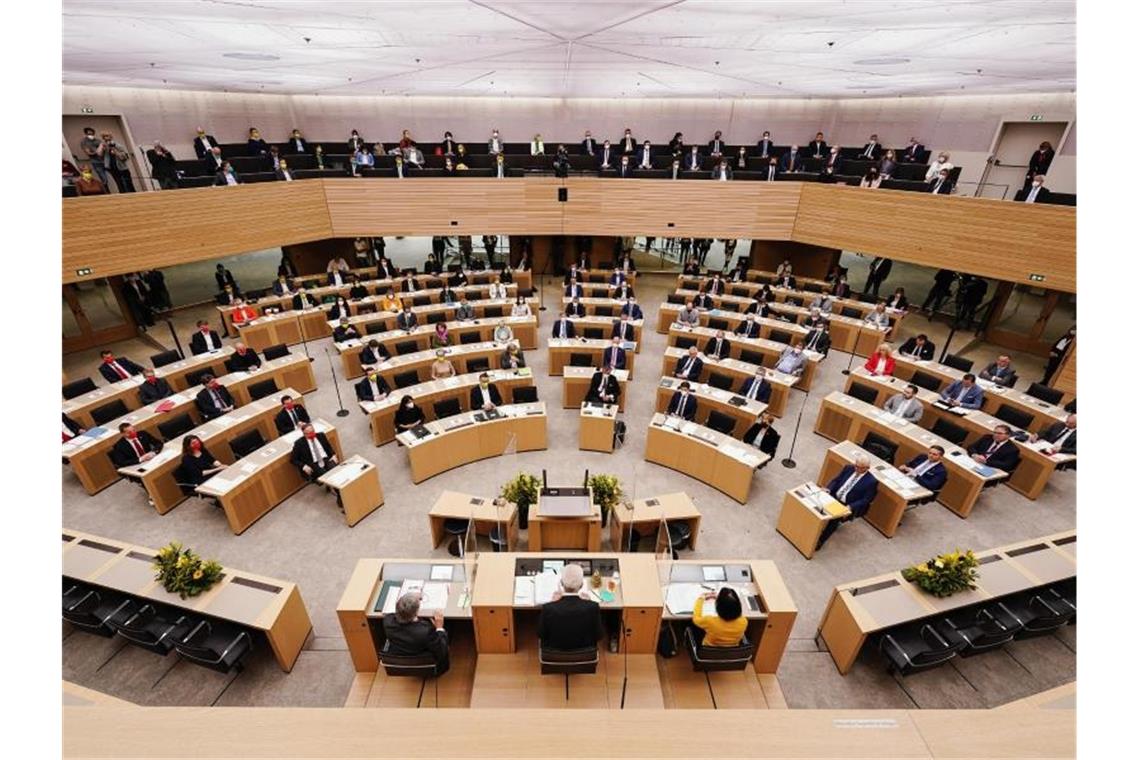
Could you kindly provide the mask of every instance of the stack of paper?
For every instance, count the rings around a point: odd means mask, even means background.
[[[531,577],[521,576],[515,578],[515,586],[513,604],[516,606],[534,606],[536,597],[535,585]]]
[[[666,589],[666,605],[672,615],[684,615],[691,614],[696,601],[705,591],[700,584],[692,583],[672,583]]]
[[[552,601],[554,593],[560,588],[560,582],[559,577],[555,572],[545,572],[533,577],[534,593],[534,602],[539,605]]]

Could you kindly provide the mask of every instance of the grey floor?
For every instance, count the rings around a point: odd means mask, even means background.
[[[382,508],[352,529],[345,526],[330,495],[308,487],[273,510],[240,536],[233,536],[220,513],[192,499],[162,517],[149,508],[140,489],[123,481],[89,497],[67,468],[63,468],[63,524],[69,527],[153,547],[176,539],[227,565],[298,582],[315,629],[292,674],[283,674],[263,650],[239,676],[224,677],[79,632],[64,631],[63,672],[72,681],[142,704],[336,706],[344,703],[353,675],[334,609],[358,557],[426,557],[445,553],[431,550],[426,512],[444,488],[488,495],[515,472],[547,470],[553,483],[580,480],[583,471],[615,473],[635,499],[680,490],[690,493],[704,516],[697,558],[767,558],[776,561],[800,612],[778,676],[790,707],[989,707],[1075,679],[1075,627],[902,680],[887,675],[875,657],[865,654],[849,675],[840,677],[830,659],[812,640],[833,585],[889,571],[952,548],[985,548],[1074,527],[1076,519],[1076,474],[1056,474],[1040,499],[1031,502],[1004,486],[987,490],[968,521],[934,503],[909,513],[896,538],[888,540],[864,522],[845,525],[814,560],[807,561],[774,530],[783,490],[816,477],[829,441],[811,433],[822,396],[842,386],[848,355],[834,352],[825,362],[806,404],[794,454],[795,470],[774,462],[757,474],[749,504],[742,506],[698,481],[642,460],[665,338],[654,331],[657,307],[676,281],[672,275],[640,277],[637,290],[647,316],[644,342],[624,417],[630,433],[623,449],[610,455],[577,450],[577,412],[560,408],[561,379],[548,377],[546,349],[527,353],[541,396],[549,405],[548,450],[489,460],[449,471],[418,486],[411,485],[404,452],[395,444],[373,447],[366,420],[352,403],[349,417],[340,419],[326,349],[335,357],[329,339],[310,345],[319,389],[305,398],[308,408],[338,427],[345,453],[359,453],[379,465],[386,502]],[[170,344],[168,330],[151,330],[152,338],[113,345],[117,353],[142,361],[155,351],[153,340]],[[888,284],[905,284],[911,295],[924,296],[929,271],[899,265]],[[923,330],[940,346],[948,331],[943,323],[912,315],[899,338]],[[64,356],[68,376],[96,375],[97,350]],[[988,360],[997,350],[959,332],[952,348],[976,360]],[[783,435],[779,458],[787,455],[802,394],[797,394],[779,428]],[[176,312],[175,327],[184,337],[198,317],[214,318],[212,307]],[[1038,376],[1042,361],[1015,356],[1024,384]],[[559,300],[555,284],[548,284],[544,297],[553,310]],[[857,285],[861,259],[851,257]],[[541,324],[549,326],[553,311],[541,313]],[[348,399],[353,392],[341,379],[341,392]]]

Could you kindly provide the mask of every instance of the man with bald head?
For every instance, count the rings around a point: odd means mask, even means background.
[[[852,512],[847,518],[829,520],[822,533],[816,548],[820,549],[841,523],[862,517],[866,513],[877,494],[878,482],[870,470],[870,459],[864,454],[858,454],[854,457],[853,464],[845,465],[836,476],[828,484],[826,489],[834,499],[847,506]]]
[[[562,570],[559,590],[555,592],[553,601],[542,606],[538,628],[538,635],[543,647],[558,650],[575,650],[595,647],[603,632],[599,603],[583,597],[584,572],[579,564],[566,564]]]

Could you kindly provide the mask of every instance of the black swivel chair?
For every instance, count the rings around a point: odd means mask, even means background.
[[[1035,382],[1028,387],[1026,394],[1052,405],[1059,405],[1063,398],[1065,392],[1050,387],[1041,383]]]
[[[729,324],[727,320],[716,318],[710,318],[707,325],[709,329],[718,330],[728,330]]]
[[[593,366],[593,359],[591,354],[571,353],[569,360],[569,366],[582,367],[589,367]]]
[[[732,391],[732,378],[731,376],[715,372],[711,372],[708,379],[708,384],[716,388],[727,391]]]
[[[460,333],[460,344],[464,345],[477,343],[481,341],[481,337],[478,331],[472,331],[468,332]]]
[[[187,413],[185,413],[173,418],[165,421],[158,424],[157,428],[164,441],[170,441],[183,435],[193,429],[194,425],[193,418]]]
[[[486,357],[476,357],[468,360],[466,364],[466,372],[471,373],[487,371],[489,370],[489,359]]]
[[[970,656],[1002,646],[1011,641],[1022,627],[1020,622],[999,605],[994,605],[949,615],[937,621],[934,625],[941,635],[949,641],[961,640],[965,642],[965,648],[959,653],[964,657]]]
[[[799,307],[803,307],[804,303],[804,298],[798,296],[794,296],[790,295],[786,297],[785,302],[786,303]]]
[[[594,306],[594,315],[597,316],[612,317],[614,314],[614,310],[613,306],[600,304]]]
[[[730,301],[722,301],[718,307],[720,311],[730,312],[734,312],[738,313],[742,308],[740,304]]]
[[[994,415],[998,419],[1009,424],[1014,427],[1023,430],[1027,430],[1033,423],[1033,415],[1029,413],[1016,408],[1007,404],[1001,404]]]
[[[666,302],[672,304],[678,304],[682,305],[685,303],[686,299],[685,295],[681,294],[673,293],[669,293],[666,298]]]
[[[156,608],[150,604],[145,604],[136,612],[120,622],[112,620],[109,624],[117,634],[134,645],[165,657],[174,648],[175,642],[185,637],[189,631],[189,625],[185,616],[180,616],[174,619],[159,614]]]
[[[235,459],[240,459],[250,455],[259,448],[266,444],[259,430],[255,429],[247,432],[235,438],[228,443]]]
[[[769,335],[769,339],[776,342],[786,344],[790,344],[793,338],[792,334],[782,330],[772,329]]]
[[[264,359],[268,361],[280,358],[289,354],[289,347],[285,344],[279,344],[265,348],[263,354]]]
[[[877,433],[870,431],[866,435],[861,445],[865,450],[890,464],[893,464],[898,450],[898,445]]]
[[[1069,623],[1076,616],[1076,607],[1072,602],[1052,588],[1028,591],[999,603],[1001,607],[1023,625],[1017,635],[1017,639],[1028,638],[1048,634]]]
[[[414,353],[419,350],[416,341],[401,341],[394,344],[394,349],[397,355],[402,355]]]
[[[673,559],[678,559],[679,554],[678,550],[685,547],[692,548],[692,532],[689,524],[685,521],[666,522],[667,532]]]
[[[182,639],[175,643],[175,649],[181,656],[195,663],[226,674],[232,670],[242,671],[244,658],[252,651],[253,645],[252,637],[248,631],[241,627],[202,620]]]
[[[101,426],[128,413],[128,409],[122,400],[117,400],[100,406],[92,410],[91,417],[95,424]]]
[[[740,360],[744,362],[758,366],[762,366],[764,361],[764,355],[759,352],[745,349],[741,349]]]
[[[745,670],[753,657],[754,648],[750,641],[744,636],[736,646],[729,647],[719,646],[706,646],[696,641],[696,635],[691,627],[686,627],[684,634],[684,644],[693,666],[694,672],[711,672]]]
[[[604,332],[603,328],[595,327],[585,327],[583,331],[584,337],[588,339],[604,339]]]
[[[560,650],[547,647],[540,641],[539,663],[542,675],[555,674],[563,674],[565,678],[565,696],[569,700],[570,681],[568,677],[572,674],[592,674],[596,672],[599,659],[597,646],[573,650]]]
[[[396,388],[403,388],[418,384],[419,382],[419,377],[417,371],[413,370],[397,374],[393,378],[393,383]]]
[[[425,324],[433,324],[446,321],[446,313],[442,311],[436,311],[427,314],[425,318]]]
[[[371,335],[385,332],[389,329],[384,321],[369,322],[365,326],[365,335]]]
[[[413,296],[412,302],[413,306],[427,306],[431,304],[431,300],[429,296]]]
[[[916,371],[909,382],[921,388],[937,392],[940,390],[942,381],[938,377],[922,371]]]
[[[500,318],[503,316],[503,307],[496,305],[488,305],[483,308],[483,318],[487,319]]]
[[[527,403],[533,403],[538,401],[537,386],[517,386],[512,391],[512,403],[516,404]]]
[[[357,316],[377,313],[377,306],[374,304],[363,304],[357,307]]]
[[[966,647],[966,642],[960,639],[949,640],[936,631],[932,625],[924,623],[916,626],[899,627],[883,634],[879,642],[879,651],[887,661],[887,672],[897,672],[903,676],[940,665],[956,657],[958,653]]]
[[[878,396],[878,392],[876,388],[856,382],[852,382],[846,393],[855,398],[870,404],[874,405]]]
[[[250,385],[248,389],[251,401],[255,401],[275,393],[279,390],[275,379],[271,378]]]
[[[182,357],[177,350],[169,350],[151,356],[151,360],[152,366],[156,369],[173,363],[179,361]]]
[[[861,318],[862,312],[858,309],[853,307],[843,306],[840,310],[840,315],[845,317],[856,318]]]
[[[933,434],[959,446],[964,442],[968,434],[967,430],[962,427],[943,419],[937,419],[931,429]]]
[[[466,539],[470,526],[470,520],[458,518],[449,518],[444,521],[443,528],[444,534],[451,537],[448,547],[449,553],[453,556],[462,558],[465,553],[465,547]]]
[[[458,399],[450,398],[433,403],[433,408],[436,419],[442,419],[448,417],[457,415],[461,413],[461,408]]]
[[[115,634],[111,623],[124,620],[134,612],[134,603],[129,599],[106,589],[98,590],[82,584],[73,584],[66,587],[62,600],[62,617],[70,623],[84,630],[108,638]]]
[[[418,708],[421,703],[424,689],[428,678],[439,676],[439,667],[433,654],[428,652],[417,655],[396,655],[390,652],[390,642],[386,640],[384,646],[379,653],[379,659],[388,677],[410,677],[423,679],[417,703]]]
[[[89,393],[96,390],[96,386],[94,382],[91,378],[84,378],[68,383],[62,386],[62,394],[64,399],[67,400]]]
[[[202,383],[203,378],[207,375],[212,375],[213,371],[209,368],[203,369],[188,373],[185,377],[188,387],[192,389],[197,389]]]
[[[945,365],[964,372],[970,372],[973,366],[973,361],[954,354],[949,354],[941,361]]]
[[[716,431],[726,435],[730,435],[735,427],[735,420],[730,416],[715,410],[711,410],[706,419],[705,426]]]
[[[750,297],[750,289],[742,286],[733,286],[730,291],[731,295],[738,297]]]
[[[697,341],[695,338],[684,336],[678,336],[675,340],[675,347],[685,350],[691,347],[697,345]]]

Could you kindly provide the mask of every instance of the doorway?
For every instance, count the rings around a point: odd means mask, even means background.
[[[125,121],[121,116],[111,115],[64,115],[62,119],[63,139],[72,156],[71,161],[81,170],[90,164],[81,146],[84,135],[83,128],[90,127],[94,129],[97,136],[106,131],[112,134],[116,142],[125,147],[130,158],[129,163],[133,184],[137,191],[152,189],[149,168],[145,160],[141,161]],[[109,180],[109,191],[119,192],[113,180]]]
[[[1029,159],[1042,142],[1049,142],[1058,154],[1072,123],[1065,121],[1002,121],[991,154],[994,160],[988,166],[979,189],[979,196],[992,198],[1012,200],[1015,195],[1024,185]]]
[[[62,310],[63,320],[62,349],[65,354],[135,337],[138,333],[136,324],[122,294],[122,278],[118,276],[107,279],[100,279],[62,286]]]

